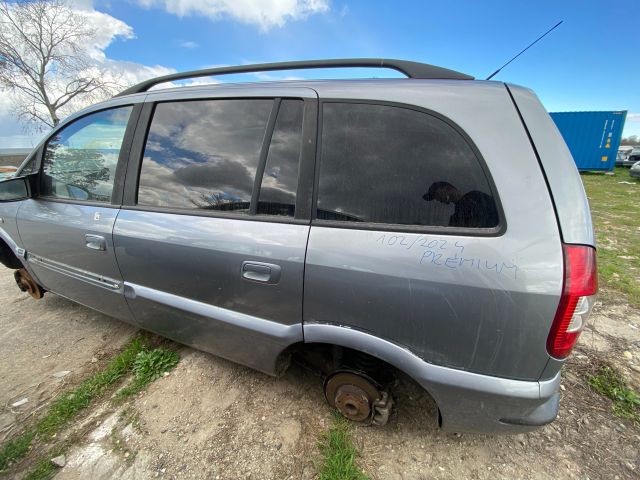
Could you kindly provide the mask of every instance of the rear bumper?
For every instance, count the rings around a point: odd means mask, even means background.
[[[394,366],[411,377],[431,395],[439,408],[441,425],[444,430],[459,433],[466,432],[490,434],[497,433],[520,433],[529,431],[553,421],[557,416],[559,401],[560,371],[552,379],[543,381],[525,381],[489,376],[431,364],[399,345],[361,331],[337,325],[304,323],[304,341],[308,343],[327,343],[352,348],[375,356]]]
[[[497,380],[503,385],[497,389],[485,384],[484,388],[476,382],[484,383],[481,378],[476,378],[472,383],[454,381],[450,383],[435,383],[427,379],[420,383],[434,398],[440,411],[441,429],[451,432],[492,433],[521,433],[530,431],[553,421],[557,416],[560,394],[559,395],[560,372],[553,379],[543,382],[529,382],[491,377],[486,377],[488,385]],[[476,377],[485,377],[481,374]]]

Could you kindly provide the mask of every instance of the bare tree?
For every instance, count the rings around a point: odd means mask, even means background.
[[[635,146],[639,146],[640,144],[640,136],[636,135],[632,135],[632,136],[626,138],[622,138],[621,141],[621,145]]]
[[[58,124],[60,119],[82,106],[113,94],[118,86],[107,80],[89,53],[87,46],[91,46],[95,31],[89,27],[83,15],[73,10],[62,0],[25,0],[18,2],[1,1],[0,6],[0,87],[13,93],[13,111],[25,125],[42,128],[42,124],[52,127]]]

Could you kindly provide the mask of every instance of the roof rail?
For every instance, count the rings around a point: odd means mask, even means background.
[[[350,68],[354,67],[387,68],[396,70],[413,79],[442,79],[473,80],[474,77],[452,70],[427,64],[403,60],[364,58],[338,59],[280,62],[248,65],[232,66],[198,70],[166,75],[146,80],[123,91],[116,96],[145,92],[157,84],[191,78],[229,74],[259,72],[279,70],[311,69],[320,68]]]

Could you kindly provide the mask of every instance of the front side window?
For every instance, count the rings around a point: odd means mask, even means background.
[[[323,117],[317,219],[444,227],[485,228],[495,227],[499,224],[498,212],[487,179],[476,155],[462,136],[451,126],[439,118],[419,111],[394,106],[348,103],[326,103],[323,107]]]
[[[132,108],[128,106],[98,112],[82,117],[57,132],[47,143],[43,160],[42,185],[42,195],[54,198],[107,202],[111,201],[115,175],[119,154]]]
[[[37,154],[31,154],[18,169],[16,176],[25,176],[37,173],[38,169],[37,160]]]
[[[226,100],[203,100],[161,103],[156,106],[147,138],[139,179],[138,205],[172,208],[232,211],[239,213],[248,213],[262,145],[268,120],[274,100],[264,99],[246,99]]]

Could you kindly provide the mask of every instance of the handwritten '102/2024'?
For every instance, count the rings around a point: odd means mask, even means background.
[[[467,268],[471,269],[491,271],[499,275],[505,275],[516,280],[519,268],[513,263],[496,260],[489,260],[485,258],[466,256],[464,254],[465,246],[459,239],[454,242],[444,239],[431,238],[420,235],[413,238],[395,234],[382,234],[376,239],[376,243],[386,246],[393,246],[407,250],[420,249],[421,253],[418,263],[445,267],[451,269]]]

